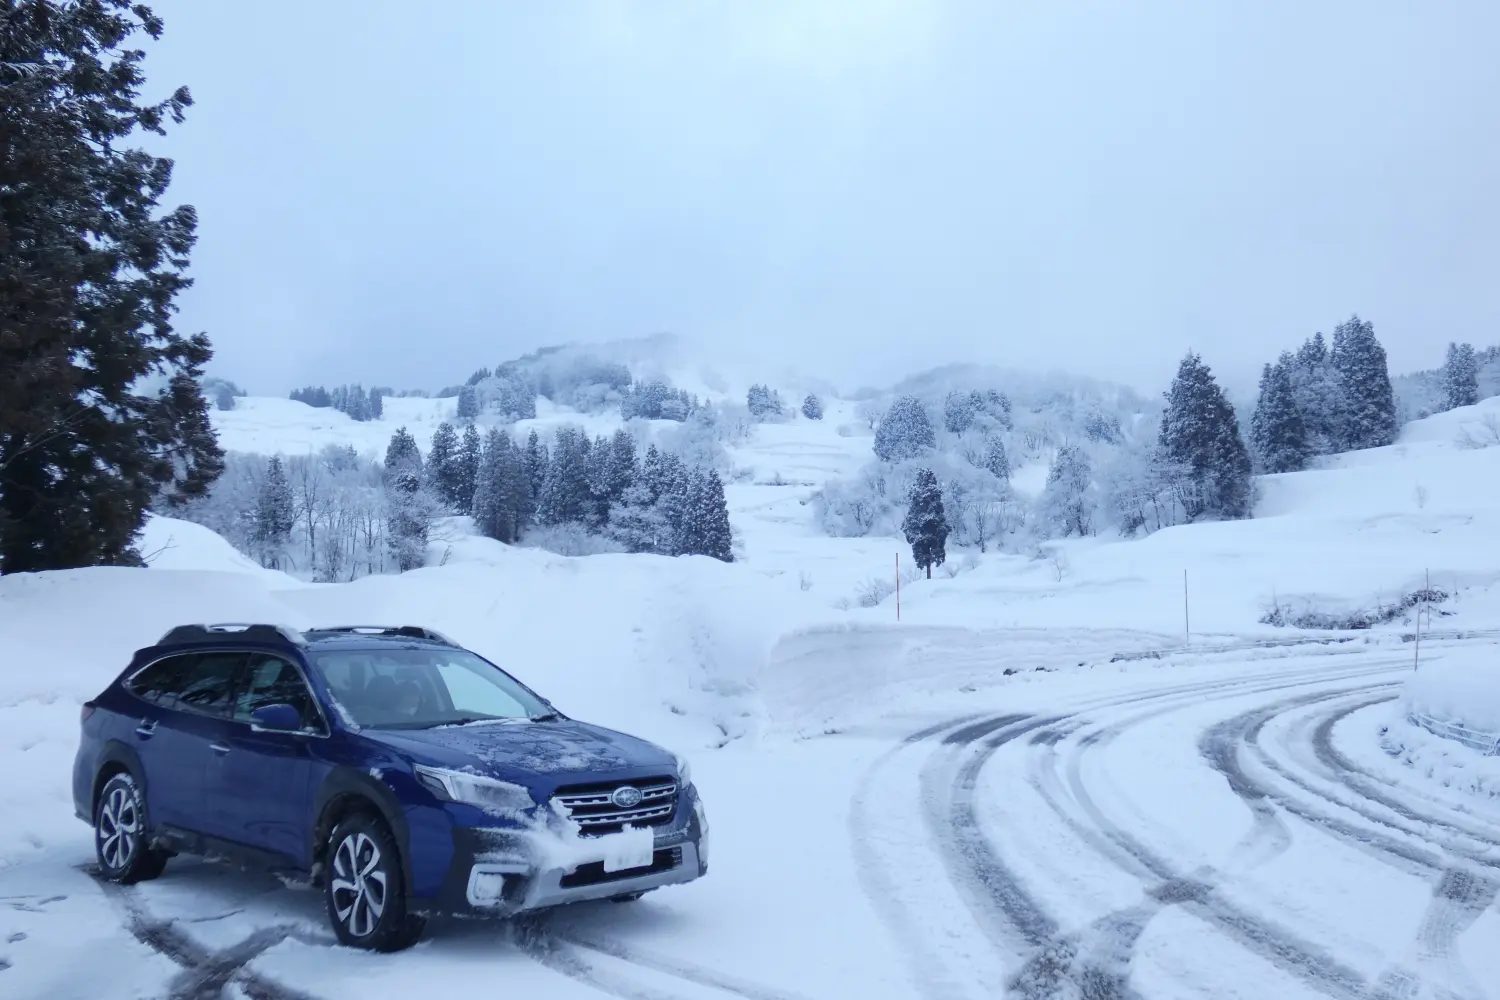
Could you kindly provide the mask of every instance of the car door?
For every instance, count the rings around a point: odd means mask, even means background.
[[[157,661],[132,679],[131,690],[147,704],[133,734],[145,774],[148,813],[154,826],[170,826],[197,833],[210,833],[210,810],[204,798],[206,774],[214,745],[221,745],[232,701],[233,687],[245,657],[244,653],[214,651],[180,654]]]
[[[218,835],[248,847],[281,855],[299,868],[307,865],[308,834],[312,826],[312,802],[315,742],[328,734],[327,727],[300,669],[288,659],[270,654],[252,653],[248,658],[233,707],[227,752],[216,756],[210,764],[207,794],[215,803],[214,813],[220,826]],[[289,704],[299,711],[302,727],[296,732],[264,731],[251,725],[251,712],[271,704]]]

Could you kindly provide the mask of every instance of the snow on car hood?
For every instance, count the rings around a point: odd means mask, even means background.
[[[460,769],[470,769],[503,780],[534,786],[538,776],[546,776],[554,786],[573,780],[592,781],[675,774],[676,765],[674,755],[652,743],[618,732],[574,720],[560,719],[556,721],[487,723],[414,730],[363,729],[362,735],[422,764]]]

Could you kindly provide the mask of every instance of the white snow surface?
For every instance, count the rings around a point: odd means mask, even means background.
[[[953,574],[903,582],[899,623],[893,597],[859,608],[862,584],[894,575],[899,538],[831,539],[817,533],[808,501],[821,483],[866,462],[871,441],[848,401],[828,399],[826,419],[766,426],[730,457],[746,474],[727,489],[742,560],[611,555],[571,559],[476,538],[458,518],[435,531],[425,569],[336,585],[311,585],[260,568],[202,527],[154,517],[141,544],[152,568],[84,570],[0,577],[0,760],[9,807],[0,823],[0,996],[51,998],[185,996],[204,975],[219,975],[228,996],[398,997],[435,989],[558,997],[1124,997],[1485,996],[1500,979],[1500,808],[1477,755],[1444,758],[1428,733],[1403,729],[1404,698],[1475,723],[1495,721],[1500,449],[1460,447],[1458,437],[1500,411],[1499,399],[1410,425],[1395,446],[1336,458],[1315,471],[1262,479],[1257,520],[1174,528],[1142,540],[1093,539],[1053,544],[1041,555],[951,553]],[[412,952],[378,957],[332,947],[317,893],[182,858],[158,882],[106,889],[83,870],[93,856],[89,830],[72,816],[69,779],[80,704],[111,681],[134,651],[177,623],[213,621],[428,624],[504,665],[572,715],[650,738],[689,755],[714,827],[710,877],[625,907],[583,905],[522,923],[439,926]],[[228,449],[292,454],[344,443],[377,455],[400,423],[424,443],[454,401],[386,399],[387,419],[366,424],[287,401],[251,399],[215,419]],[[1362,609],[1425,585],[1453,592],[1413,681],[1407,619],[1361,634],[1315,635],[1256,623],[1273,602]],[[550,409],[536,423],[596,420],[567,412]],[[1191,635],[1184,636],[1183,573],[1187,571]]]

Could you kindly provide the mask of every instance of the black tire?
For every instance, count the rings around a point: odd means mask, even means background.
[[[100,792],[94,808],[95,847],[100,873],[107,880],[126,885],[156,878],[163,872],[170,854],[151,847],[143,791],[129,772],[120,772],[110,777]]]
[[[414,944],[420,937],[426,921],[407,912],[404,881],[397,843],[384,821],[359,813],[340,822],[331,834],[327,845],[325,895],[329,919],[340,942],[347,946],[382,952],[400,951]]]

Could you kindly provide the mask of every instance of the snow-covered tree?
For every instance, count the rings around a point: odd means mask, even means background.
[[[591,498],[588,481],[588,466],[590,446],[588,439],[578,428],[565,426],[557,429],[551,451],[547,471],[537,502],[536,523],[546,526],[570,523],[584,524],[588,517]]]
[[[519,540],[528,523],[530,504],[530,489],[523,451],[516,447],[508,435],[497,429],[493,429],[486,435],[479,468],[473,509],[476,525],[482,534],[506,543],[513,543]]]
[[[1373,324],[1354,316],[1336,328],[1329,360],[1338,375],[1344,402],[1344,427],[1343,450],[1354,450],[1388,445],[1394,442],[1399,429],[1393,390],[1388,371],[1386,353],[1374,335]]]
[[[822,420],[824,413],[822,401],[816,394],[808,393],[801,404],[801,411],[804,417],[811,420]]]
[[[695,533],[699,543],[697,553],[726,562],[733,562],[733,539],[723,482],[716,471],[708,470],[702,475],[697,495],[697,528]]]
[[[291,486],[279,457],[273,456],[268,461],[255,505],[253,537],[261,563],[272,568],[281,568],[283,549],[290,537],[294,524],[295,513]]]
[[[665,516],[642,477],[626,489],[621,497],[610,509],[608,533],[631,553],[661,552],[670,548]]]
[[[466,425],[455,459],[457,504],[455,509],[462,514],[472,514],[473,499],[478,483],[478,473],[482,457],[482,443],[477,428],[471,423]]]
[[[1303,343],[1296,353],[1287,362],[1298,410],[1303,422],[1310,455],[1330,454],[1343,450],[1346,436],[1346,409],[1343,387],[1332,365],[1326,343],[1320,332]]]
[[[456,411],[456,416],[459,421],[471,423],[479,416],[480,410],[477,392],[474,387],[473,383],[463,386],[457,398]]]
[[[894,401],[881,419],[874,436],[874,453],[883,462],[897,462],[918,457],[932,450],[936,444],[935,434],[925,407],[915,395],[904,395]]]
[[[494,386],[493,390],[494,408],[503,419],[512,421],[535,418],[537,393],[535,385],[527,374],[515,365],[501,365],[493,377]]]
[[[528,520],[534,520],[536,516],[536,507],[541,495],[550,461],[548,447],[541,440],[537,431],[533,429],[529,434],[525,448],[524,463],[527,475],[531,500],[528,512]]]
[[[933,565],[942,565],[946,558],[945,544],[950,530],[946,519],[942,493],[935,475],[930,469],[921,469],[908,494],[908,509],[902,525],[904,537],[911,546],[915,562],[930,580]]]
[[[432,492],[449,511],[460,512],[466,507],[463,496],[465,482],[465,471],[463,467],[458,436],[453,426],[445,421],[440,424],[434,433],[426,464],[427,480]]]
[[[970,393],[955,390],[948,393],[944,402],[944,422],[946,430],[951,434],[962,435],[973,425],[976,414],[983,404],[983,399],[978,392]]]
[[[997,434],[986,438],[983,450],[981,454],[981,466],[1003,482],[1009,482],[1011,471],[1008,455],[1002,438]]]
[[[1204,517],[1237,518],[1249,517],[1252,497],[1251,461],[1241,438],[1236,415],[1210,371],[1197,354],[1187,354],[1166,396],[1167,406],[1162,418],[1159,440],[1164,459],[1189,469],[1197,491],[1185,504],[1188,517],[1195,520]]]
[[[1285,355],[1274,365],[1266,365],[1261,378],[1258,400],[1251,422],[1251,443],[1261,469],[1269,473],[1297,472],[1305,467],[1309,455],[1306,429],[1298,408],[1292,376],[1290,356]]]
[[[753,419],[761,422],[780,418],[783,414],[784,408],[780,393],[763,384],[755,384],[750,387],[747,393],[747,409]]]
[[[429,524],[440,505],[424,482],[422,458],[414,438],[402,427],[395,432],[387,449],[385,467],[385,496],[386,540],[391,559],[398,571],[404,571],[424,565]]]
[[[1046,484],[1038,503],[1038,520],[1054,532],[1063,536],[1074,534],[1085,536],[1093,532],[1095,505],[1093,494],[1093,475],[1092,464],[1086,452],[1076,445],[1064,444],[1058,449],[1050,468]]]
[[[1474,347],[1467,343],[1449,343],[1442,373],[1442,382],[1444,401],[1447,409],[1473,405],[1479,401],[1478,362]]]

